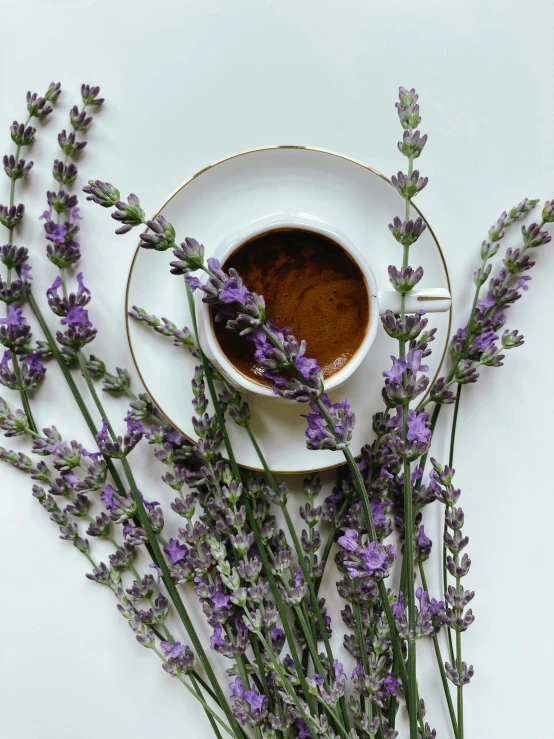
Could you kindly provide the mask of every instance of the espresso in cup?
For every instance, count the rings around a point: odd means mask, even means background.
[[[322,370],[324,378],[329,378],[345,366],[361,345],[368,329],[370,313],[367,283],[362,272],[348,253],[336,242],[324,235],[300,228],[279,228],[258,235],[240,246],[223,263],[223,270],[236,269],[248,289],[265,297],[267,315],[280,328],[288,326],[298,341],[305,340],[307,344],[306,356],[315,358]],[[216,322],[212,313],[212,323],[217,340],[225,356],[239,372],[254,382],[265,385],[272,384],[263,377],[264,369],[254,359],[254,343],[225,328],[225,322]]]

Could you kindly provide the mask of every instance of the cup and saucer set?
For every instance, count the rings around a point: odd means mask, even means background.
[[[344,365],[325,380],[325,388],[333,402],[347,396],[356,415],[351,448],[358,449],[373,438],[372,415],[382,407],[383,370],[389,370],[396,345],[380,327],[380,315],[386,311],[400,312],[400,295],[390,288],[388,266],[401,264],[402,248],[389,233],[388,224],[403,212],[404,204],[386,177],[358,161],[327,151],[307,147],[281,146],[242,152],[209,166],[185,182],[158,211],[173,224],[179,239],[192,236],[204,245],[207,257],[217,257],[225,270],[225,262],[246,244],[264,243],[260,237],[274,231],[306,231],[335,243],[352,259],[363,278],[368,311],[367,330],[353,354]],[[260,383],[232,363],[221,347],[209,309],[198,291],[196,304],[202,347],[215,366],[243,393],[251,408],[253,431],[271,469],[281,473],[305,473],[337,467],[344,461],[336,452],[307,450],[304,439],[306,405],[277,398],[268,385]],[[133,359],[145,388],[164,416],[185,436],[194,440],[191,380],[198,361],[187,352],[178,350],[170,341],[127,317],[127,332]],[[411,262],[413,267],[423,266],[424,277],[406,301],[406,312],[426,311],[430,328],[438,329],[430,357],[425,358],[431,380],[438,378],[447,349],[451,318],[451,293],[447,265],[430,223],[413,248]],[[136,304],[151,314],[166,317],[180,327],[192,326],[183,280],[170,274],[169,262],[174,258],[170,251],[162,253],[137,247],[127,283],[126,310]],[[238,464],[251,469],[260,470],[260,462],[244,430],[230,422],[228,428]],[[412,205],[413,219],[421,215]]]

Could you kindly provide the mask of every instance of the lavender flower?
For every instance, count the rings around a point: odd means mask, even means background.
[[[10,179],[15,180],[25,177],[33,167],[33,161],[27,162],[23,159],[19,159],[16,161],[13,155],[8,156],[6,154],[3,158],[4,171]]]
[[[243,682],[241,678],[237,677],[235,681],[230,683],[231,699],[234,705],[233,712],[242,725],[257,726],[267,714],[267,698],[263,696],[254,688],[246,690]]]
[[[416,196],[428,184],[428,177],[421,178],[418,170],[414,170],[411,175],[406,175],[399,171],[396,176],[393,175],[390,182],[403,198],[410,199]]]
[[[144,211],[140,208],[140,204],[137,196],[132,194],[128,196],[128,203],[120,200],[115,202],[116,212],[112,214],[112,218],[124,224],[116,230],[116,234],[124,234],[131,230],[132,228],[145,222],[145,216]]]
[[[338,543],[346,553],[341,559],[341,563],[346,569],[351,577],[382,579],[387,576],[396,556],[396,549],[390,545],[384,546],[375,541],[371,542],[364,546],[360,545],[358,532],[352,529],[346,529],[343,536],[339,537]]]
[[[326,393],[322,393],[319,400],[326,410],[325,415],[314,401],[310,405],[313,413],[302,415],[307,420],[308,426],[305,432],[308,448],[314,450],[323,449],[338,450],[345,449],[350,443],[355,420],[355,416],[350,410],[350,405],[346,398],[332,405]]]
[[[120,192],[109,183],[105,183],[99,180],[94,181],[90,180],[88,186],[83,188],[83,191],[88,194],[87,200],[92,201],[104,207],[109,208],[113,207],[120,198]]]
[[[115,439],[110,438],[109,423],[106,419],[103,422],[102,427],[96,436],[96,440],[101,453],[107,456],[115,458],[121,458],[128,455],[132,451],[142,438],[144,431],[142,424],[136,423],[129,417],[127,420],[127,432],[123,438],[120,436]]]
[[[0,205],[0,222],[5,228],[12,229],[15,227],[22,221],[25,210],[24,205],[20,204],[18,205],[6,206]]]
[[[100,86],[91,86],[87,84],[81,84],[81,94],[83,105],[86,107],[95,106],[99,107],[104,103],[104,99],[97,97],[100,91]]]
[[[168,546],[164,547],[164,551],[169,557],[173,566],[185,560],[188,554],[189,550],[187,546],[181,544],[177,539],[171,538],[169,542]]]

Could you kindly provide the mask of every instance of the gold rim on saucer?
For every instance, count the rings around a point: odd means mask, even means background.
[[[154,217],[160,214],[168,203],[190,183],[205,172],[225,162],[248,154],[279,149],[294,149],[311,151],[330,155],[353,163],[371,172],[390,184],[391,180],[375,169],[353,158],[328,150],[316,147],[292,145],[275,145],[250,149],[225,157],[205,167],[190,177],[171,194],[157,211]],[[125,324],[128,344],[136,370],[146,391],[164,418],[184,437],[195,445],[196,441],[181,430],[159,405],[141,373],[133,348],[129,326],[129,293],[134,266],[141,247],[139,243],[136,249],[130,266],[125,295]],[[439,376],[447,352],[452,322],[452,306],[449,310],[447,335],[442,355],[436,372],[417,408],[421,407],[430,392],[431,388]],[[431,227],[417,206],[411,202],[411,206],[425,222],[437,248],[444,268],[449,292],[452,293],[449,274],[445,258],[439,243]],[[292,475],[307,474],[313,470],[296,471],[296,472],[273,470],[274,473]],[[335,469],[347,463],[342,461],[335,464],[319,468],[318,472]],[[263,472],[263,468],[244,465],[239,466],[254,471]]]

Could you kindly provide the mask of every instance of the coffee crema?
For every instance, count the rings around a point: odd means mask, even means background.
[[[369,324],[369,301],[365,278],[359,267],[345,250],[330,238],[308,230],[293,228],[274,229],[255,237],[242,245],[225,260],[223,270],[236,269],[248,289],[264,296],[267,316],[280,328],[288,326],[298,341],[305,340],[307,345],[306,356],[315,358],[322,370],[324,378],[328,378],[342,368],[355,353],[363,341]],[[224,322],[215,322],[211,312],[215,334],[223,352],[238,371],[255,382],[267,385],[272,384],[263,378],[264,369],[254,359],[255,346],[252,342],[225,328]]]

